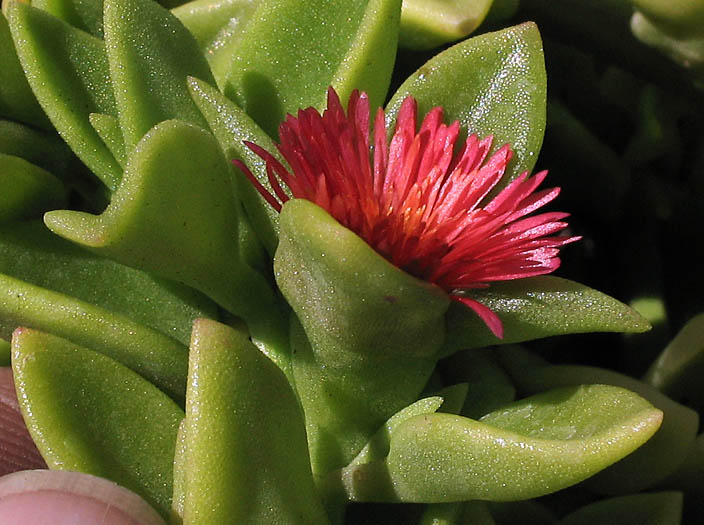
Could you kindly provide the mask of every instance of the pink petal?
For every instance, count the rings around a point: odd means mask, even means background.
[[[482,320],[496,337],[500,339],[503,339],[504,334],[502,322],[496,314],[489,308],[475,300],[464,296],[451,295],[450,298],[463,304],[474,311]]]

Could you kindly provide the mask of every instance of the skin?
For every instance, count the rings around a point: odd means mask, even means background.
[[[120,525],[162,525],[166,523],[139,496],[107,480],[85,474],[65,471],[34,470],[17,472],[0,478],[0,514],[5,525],[30,525],[48,523],[59,525],[81,525],[85,524]]]

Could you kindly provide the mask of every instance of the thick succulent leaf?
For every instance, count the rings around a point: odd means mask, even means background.
[[[173,491],[170,514],[171,518],[170,523],[177,524],[182,523],[185,503],[187,475],[186,446],[186,418],[184,417],[178,428],[174,457],[173,476]]]
[[[485,305],[498,315],[504,325],[504,339],[497,339],[475,313],[460,305],[451,305],[447,315],[447,336],[443,353],[448,355],[458,350],[526,341],[556,335],[592,332],[644,332],[650,328],[650,324],[633,309],[606,295],[581,284],[551,276],[541,276],[492,284],[489,288],[478,290],[467,290],[466,295]]]
[[[96,113],[89,114],[89,121],[104,143],[108,148],[123,170],[126,164],[127,158],[125,147],[124,140],[118,117],[111,115]]]
[[[338,356],[340,365],[356,355],[386,358],[433,357],[443,341],[444,316],[450,300],[440,288],[414,277],[391,264],[354,233],[340,224],[322,208],[304,199],[291,199],[284,205],[280,216],[281,236],[274,263],[276,279],[282,292],[297,314],[312,344],[331,357]]]
[[[479,421],[443,413],[417,416],[402,423],[392,436],[389,454],[385,461],[344,469],[342,481],[350,499],[364,501],[446,502],[479,499],[498,501],[520,500],[550,493],[583,480],[632,452],[650,438],[662,422],[662,413],[636,394],[623,389],[602,385],[591,385],[555,390],[525,399],[486,416]]]
[[[2,12],[0,12],[0,64],[3,64],[0,68],[0,116],[32,124],[50,130],[51,124],[36,100],[30,88],[21,65],[17,56],[7,20]]]
[[[13,369],[22,411],[30,433],[50,468],[83,472],[110,479],[142,496],[164,515],[168,514],[171,495],[173,458],[177,428],[184,414],[176,404],[154,386],[112,359],[55,336],[23,328],[16,331],[13,337]]]
[[[704,405],[704,386],[700,380],[704,375],[704,314],[700,314],[689,320],[652,365],[646,374],[645,381],[677,400],[684,400],[687,404],[699,406]]]
[[[145,135],[129,157],[123,180],[107,209],[99,216],[68,210],[50,212],[45,215],[45,222],[52,231],[93,251],[127,265],[184,283],[203,292],[232,313],[245,319],[255,339],[268,347],[273,357],[281,362],[286,360],[285,323],[273,291],[265,278],[242,261],[239,251],[238,215],[241,211],[233,193],[230,175],[230,167],[214,137],[209,133],[193,125],[174,120],[160,123]]]
[[[323,4],[316,0],[264,0],[231,47],[229,70],[224,84],[219,83],[225,94],[239,104],[271,137],[276,136],[278,126],[287,114],[311,106],[324,108],[327,86],[333,85],[344,102],[354,88],[368,92],[373,107],[382,105],[385,97],[395,57],[398,26],[401,4],[400,0],[370,0],[355,2],[327,2]],[[296,20],[294,31],[291,20]]]
[[[175,340],[130,319],[65,295],[47,290],[0,273],[0,335],[6,337],[17,327],[28,327],[52,333],[93,349],[112,358],[138,373],[178,400],[183,400],[187,370],[187,348]]]
[[[314,483],[309,460],[303,415],[296,397],[283,373],[251,343],[246,333],[212,321],[202,320],[195,323],[190,354],[185,426],[186,466],[186,489],[183,518],[183,524],[224,523],[297,523],[305,524],[326,523],[327,518]]]
[[[200,51],[194,38],[170,12],[150,0],[106,0],[104,13],[105,41],[120,122],[128,153],[155,124],[170,119],[177,119],[204,127],[206,123],[193,102],[186,87],[186,78],[190,75],[214,82],[206,60]]]
[[[694,441],[689,451],[685,460],[677,471],[662,484],[665,486],[680,489],[690,493],[699,494],[704,493],[704,433],[700,433]]]
[[[238,26],[249,19],[249,15],[255,10],[258,4],[257,0],[192,0],[172,10],[172,14],[177,17],[195,38],[203,51],[219,47],[215,43],[225,27],[231,32]]]
[[[0,222],[5,222],[13,220],[39,217],[44,211],[57,208],[64,207],[66,200],[66,191],[62,183],[52,174],[32,164],[21,158],[0,153]]]
[[[246,23],[250,20],[261,2],[257,0],[193,0],[172,10],[173,13],[195,37],[210,66],[218,85],[223,85],[226,77],[230,70],[231,52],[238,44],[238,40],[241,36]]]
[[[215,304],[194,290],[175,282],[158,279],[148,274],[92,254],[52,234],[39,222],[28,222],[8,225],[0,228],[0,272],[40,287],[67,295],[99,307],[122,315],[173,338],[185,345],[189,344],[193,321],[198,317],[217,318],[218,312]]]
[[[704,36],[704,6],[699,2],[692,2],[688,0],[633,0],[632,5],[656,25],[660,27],[663,32],[684,38],[689,37]]]
[[[90,124],[88,118],[90,113],[117,114],[115,105],[104,42],[42,11],[19,2],[10,2],[8,9],[8,20],[22,65],[32,88],[40,104],[62,137],[85,164],[112,190],[116,189],[121,176],[121,168]]]
[[[103,38],[103,0],[32,0],[31,5],[36,8],[41,9],[66,22],[99,38]]]
[[[0,338],[0,367],[10,366],[10,356],[11,354],[10,349],[11,347],[10,342]]]
[[[645,383],[612,371],[593,367],[570,365],[554,365],[531,367],[513,360],[511,349],[506,352],[501,348],[502,362],[510,374],[519,390],[526,394],[532,394],[555,388],[592,383],[613,385],[633,391],[642,396],[665,414],[662,426],[650,441],[633,454],[600,473],[587,482],[590,489],[605,494],[625,494],[640,491],[653,485],[673,473],[683,462],[695,438],[699,424],[699,418],[696,412],[673,401]],[[644,470],[643,465],[649,466]]]
[[[516,390],[509,376],[495,361],[489,353],[475,350],[470,350],[456,354],[440,365],[445,380],[452,383],[457,382],[466,382],[468,386],[467,395],[461,408],[460,414],[469,418],[476,419],[513,401],[516,395]]]
[[[22,124],[7,120],[0,119],[0,153],[20,157],[58,176],[62,176],[67,171],[72,154],[63,142],[53,133],[38,130]]]
[[[207,121],[210,128],[228,158],[243,160],[262,185],[274,194],[267,176],[265,162],[243,143],[249,140],[275,155],[277,151],[271,139],[240,107],[236,105],[215,88],[196,78],[189,78],[188,85],[193,99]],[[279,214],[261,195],[239,170],[234,170],[234,178],[238,195],[242,201],[251,223],[268,252],[273,255],[278,243],[278,228]]]
[[[280,218],[280,239],[274,262],[277,284],[298,318],[292,321],[292,355],[295,383],[305,411],[314,472],[325,472],[348,464],[378,428],[392,415],[417,399],[434,367],[437,353],[444,336],[444,314],[450,301],[443,291],[400,270],[387,261],[355,234],[342,226],[321,208],[309,201],[294,199],[284,204]]]
[[[404,0],[402,9],[399,42],[401,47],[413,49],[431,49],[447,43],[459,40],[469,35],[482,23],[492,5],[492,0]]]
[[[660,20],[653,20],[637,10],[631,19],[630,25],[634,36],[643,43],[653,47],[670,58],[674,62],[683,68],[687,69],[689,74],[700,87],[704,81],[704,34],[700,21],[693,31],[691,27],[685,27],[676,22],[680,34],[669,33],[668,23],[662,24]],[[704,18],[704,10],[699,6],[695,9],[699,11],[695,16],[691,16],[690,20],[697,21]],[[680,5],[685,2],[674,2],[675,5]],[[691,5],[698,5],[698,2],[690,2]],[[686,16],[687,10],[682,10]]]
[[[680,525],[682,517],[683,496],[681,492],[657,492],[645,494],[636,494],[612,498],[599,501],[581,508],[567,515],[560,521],[560,525],[591,525],[599,523],[618,523],[624,525],[638,525],[646,523],[656,525]]]
[[[434,106],[444,107],[446,121],[459,120],[463,130],[483,137],[494,135],[493,152],[508,142],[515,153],[502,184],[504,185],[524,171],[532,171],[542,144],[546,118],[546,78],[541,37],[536,26],[531,22],[471,38],[444,51],[430,60],[404,82],[387,105],[387,125],[393,123],[404,98],[410,94],[417,99],[420,114],[425,114]]]
[[[351,465],[358,465],[384,459],[388,453],[391,437],[398,426],[409,418],[419,415],[435,413],[444,404],[444,400],[440,395],[421,399],[396,413],[378,430],[350,464]]]

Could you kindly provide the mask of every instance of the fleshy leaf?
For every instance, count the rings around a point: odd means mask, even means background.
[[[62,20],[99,38],[103,38],[103,0],[32,0],[31,5],[36,8],[43,10]]]
[[[195,37],[210,66],[218,85],[222,85],[230,69],[231,55],[231,50],[237,46],[237,41],[241,36],[246,23],[250,20],[261,2],[257,0],[193,0],[173,9],[172,12]]]
[[[178,428],[174,457],[173,478],[173,492],[171,504],[171,518],[170,522],[177,525],[182,523],[185,503],[187,475],[186,444],[186,418],[184,417]]]
[[[314,473],[323,473],[349,463],[378,428],[392,415],[417,399],[434,367],[438,350],[444,336],[444,313],[450,300],[441,289],[415,278],[393,266],[350,230],[343,227],[321,208],[308,201],[293,198],[283,206],[280,221],[280,242],[273,262],[277,284],[296,315],[291,324],[291,345],[295,384],[304,408]]]
[[[630,307],[602,293],[578,283],[552,276],[540,276],[497,283],[485,289],[466,291],[466,295],[485,305],[498,315],[504,325],[504,339],[497,339],[476,315],[460,305],[451,305],[447,315],[448,333],[443,353],[448,355],[458,350],[526,341],[556,335],[592,332],[644,332],[650,328],[649,323]]]
[[[683,462],[696,436],[699,423],[699,418],[696,412],[671,400],[645,383],[612,371],[593,367],[570,365],[553,365],[532,367],[517,363],[511,357],[512,353],[505,353],[504,348],[500,349],[502,360],[519,390],[526,394],[532,394],[550,389],[588,383],[597,383],[617,386],[638,393],[664,413],[663,424],[651,440],[633,454],[595,476],[586,483],[589,488],[597,492],[607,494],[625,494],[642,490],[653,485],[674,472]],[[644,464],[648,465],[647,469],[642,468]]]
[[[516,390],[511,380],[503,369],[492,359],[490,354],[481,351],[471,350],[455,354],[440,365],[445,379],[450,382],[467,382],[469,386],[467,396],[459,413],[464,416],[476,419],[515,400]]]
[[[412,49],[431,49],[447,43],[462,39],[474,31],[483,21],[492,5],[492,0],[403,0],[399,41],[401,46]]]
[[[10,342],[0,338],[0,367],[10,366],[11,347]]]
[[[646,374],[645,381],[667,394],[675,399],[683,399],[689,404],[700,406],[704,405],[704,388],[700,380],[704,375],[704,314],[700,314],[689,320],[652,365]]]
[[[249,341],[248,334],[212,321],[198,320],[194,326],[190,357],[185,426],[186,484],[183,524],[224,523],[327,523],[327,518],[314,484],[308,454],[303,415],[298,402],[283,373]]]
[[[19,2],[10,2],[8,9],[8,19],[20,60],[37,99],[62,137],[85,164],[112,190],[116,189],[121,176],[121,168],[90,124],[88,118],[90,113],[117,114],[115,105],[104,42],[57,19],[47,13]]]
[[[682,517],[683,495],[679,492],[658,492],[645,494],[635,494],[602,500],[579,509],[566,516],[561,520],[560,525],[591,525],[599,523],[619,523],[623,524],[630,523],[650,523],[660,525],[680,525]]]
[[[249,19],[249,16],[257,6],[256,0],[191,0],[172,10],[172,14],[177,17],[195,38],[207,56],[207,50],[219,47],[215,43],[225,27],[231,32],[238,26]]]
[[[110,358],[51,335],[27,329],[18,329],[13,336],[13,369],[23,415],[34,440],[50,468],[83,472],[107,478],[138,493],[164,515],[168,514],[171,496],[172,468],[177,428],[184,412],[164,394],[151,384]]]
[[[205,118],[228,159],[240,159],[246,164],[265,188],[273,192],[267,176],[265,162],[242,142],[249,141],[269,151],[276,151],[274,144],[270,138],[240,107],[236,105],[215,88],[196,78],[189,78],[188,85],[193,99]],[[270,204],[266,202],[240,170],[233,170],[237,192],[257,234],[269,253],[273,255],[278,243],[278,225],[279,215]]]
[[[344,102],[354,88],[367,92],[374,108],[380,106],[385,98],[395,57],[398,26],[401,4],[400,0],[370,0],[355,2],[327,2],[323,4],[316,0],[268,0],[262,2],[230,50],[230,64],[225,83],[220,85],[225,94],[241,106],[266,132],[275,137],[279,123],[284,119],[285,115],[310,106],[324,108],[327,86],[333,85]],[[292,20],[296,21],[292,31]]]
[[[342,470],[342,482],[350,499],[358,501],[450,502],[474,499],[505,501],[524,499],[551,493],[583,480],[630,453],[650,438],[662,422],[662,413],[636,394],[622,389],[601,384],[554,390],[525,399],[486,416],[479,421],[443,413],[417,416],[402,423],[392,437],[390,451],[385,461]]]
[[[385,458],[388,453],[391,437],[396,428],[402,423],[410,418],[418,415],[435,413],[443,405],[444,399],[439,396],[434,396],[425,398],[419,400],[393,415],[371,438],[365,446],[349,465],[358,465],[375,461]]]
[[[67,171],[72,153],[60,139],[54,134],[36,129],[16,122],[5,120],[0,120],[0,153],[11,155],[22,158],[35,165],[48,171],[57,176],[61,176]]]
[[[36,100],[30,88],[23,70],[18,58],[9,28],[7,20],[2,12],[0,12],[0,64],[3,64],[0,68],[0,116],[35,125],[47,129],[51,129],[51,124]]]
[[[242,212],[233,192],[230,176],[230,167],[214,137],[198,127],[179,121],[166,121],[157,125],[145,135],[130,155],[122,183],[104,213],[99,216],[68,210],[50,212],[45,215],[45,222],[52,231],[93,251],[117,261],[162,277],[178,281],[200,290],[232,313],[245,319],[255,339],[268,347],[271,357],[284,366],[287,361],[284,323],[276,297],[266,279],[242,261],[238,246],[238,215]]]
[[[50,173],[18,157],[7,155],[0,153],[0,222],[37,217],[47,210],[62,207],[66,201],[66,191],[62,183]]]
[[[218,313],[216,305],[193,289],[172,281],[164,281],[145,273],[87,252],[51,233],[40,222],[13,223],[0,228],[0,272],[40,287],[67,295],[107,310],[120,314],[177,340],[185,345],[189,344],[193,321],[198,317],[217,318]]]
[[[186,85],[186,77],[191,75],[214,82],[206,60],[200,51],[194,38],[171,13],[154,2],[147,0],[106,0],[104,18],[106,46],[119,117],[127,152],[131,150],[149,129],[160,122],[174,118],[203,127],[206,123],[190,97]]]
[[[494,135],[493,153],[508,142],[515,153],[501,186],[525,171],[532,171],[542,144],[546,118],[546,78],[541,37],[536,26],[530,22],[521,25],[471,38],[440,53],[425,64],[402,84],[387,105],[387,125],[395,120],[403,100],[410,94],[417,99],[420,114],[426,114],[432,107],[443,106],[446,123],[459,119],[462,129],[469,133],[475,133],[482,137]]]
[[[108,148],[121,167],[124,168],[126,164],[126,154],[124,140],[118,117],[111,115],[96,113],[89,114],[89,121],[104,143]]]
[[[107,355],[138,373],[178,400],[183,400],[187,368],[187,348],[175,340],[125,317],[62,294],[56,293],[4,275],[0,273],[0,335],[5,336],[21,325],[52,333],[93,349]]]

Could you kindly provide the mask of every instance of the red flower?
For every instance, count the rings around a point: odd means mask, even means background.
[[[369,104],[366,95],[355,92],[351,95],[346,116],[335,90],[328,91],[328,108],[321,116],[315,108],[300,110],[297,118],[289,115],[279,128],[281,144],[276,146],[292,170],[287,169],[268,152],[251,142],[246,145],[265,160],[273,195],[262,186],[242,162],[235,161],[267,201],[278,211],[289,198],[278,181],[285,183],[294,198],[307,199],[322,207],[343,225],[356,233],[386,259],[414,276],[433,283],[447,291],[451,297],[475,311],[498,338],[503,337],[503,326],[497,315],[484,305],[462,294],[463,289],[487,287],[492,282],[547,274],[559,267],[558,248],[580,238],[550,236],[568,226],[562,220],[569,214],[554,212],[525,217],[554,199],[560,188],[535,191],[548,173],[544,171],[530,177],[524,172],[487,203],[485,198],[501,179],[512,156],[509,146],[505,145],[487,160],[493,137],[480,139],[471,134],[457,155],[452,153],[460,131],[459,123],[444,125],[442,107],[435,107],[426,116],[416,134],[417,103],[412,97],[406,98],[401,106],[394,135],[388,144],[383,110],[379,109],[374,124],[373,160],[370,153]]]

